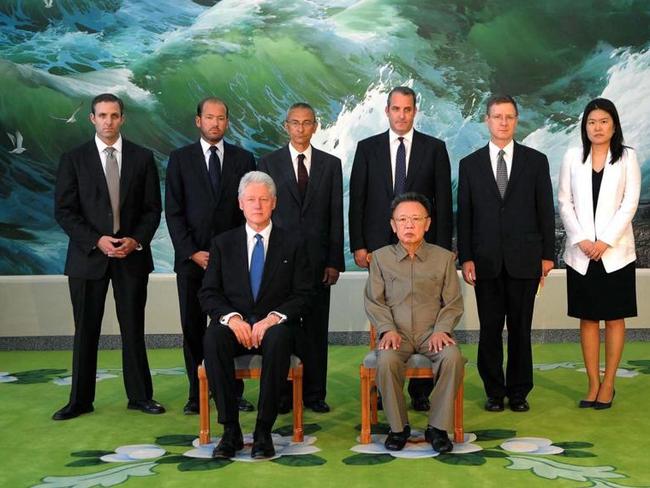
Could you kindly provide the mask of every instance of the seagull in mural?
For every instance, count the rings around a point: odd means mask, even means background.
[[[45,8],[49,8],[48,9],[53,7],[53,0],[44,0],[44,4]]]
[[[15,136],[9,133],[6,134],[10,139],[14,147],[15,148],[8,153],[12,154],[22,154],[27,149],[23,145],[23,137],[21,133],[17,129]]]
[[[52,115],[49,116],[55,120],[59,120],[64,121],[69,124],[71,123],[75,123],[77,121],[76,117],[77,113],[81,110],[83,103],[82,101],[77,107],[72,114],[68,118],[62,117],[56,117]]]

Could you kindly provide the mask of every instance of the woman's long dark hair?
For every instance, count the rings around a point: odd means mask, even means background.
[[[608,113],[612,118],[614,125],[614,133],[610,141],[611,165],[621,159],[625,146],[620,120],[617,110],[613,102],[604,98],[596,98],[588,103],[583,113],[581,124],[581,133],[583,149],[583,164],[589,156],[591,149],[591,142],[588,137],[586,128],[588,115],[593,111],[599,109]]]

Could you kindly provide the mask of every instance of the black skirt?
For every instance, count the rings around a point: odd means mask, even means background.
[[[614,320],[637,316],[635,273],[635,261],[629,264],[623,268],[608,274],[601,261],[591,260],[586,275],[582,275],[567,265],[567,285],[568,315],[575,318],[598,321],[603,320]]]

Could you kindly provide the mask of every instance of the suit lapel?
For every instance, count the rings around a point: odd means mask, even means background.
[[[234,181],[236,179],[237,175],[236,167],[237,163],[234,158],[233,150],[233,146],[224,140],[224,152],[222,164],[220,184],[219,201],[223,192],[221,190],[232,186],[237,187],[239,183]]]
[[[262,281],[257,299],[258,302],[266,292],[268,288],[272,288],[271,278],[275,275],[275,271],[281,259],[283,245],[281,233],[277,232],[274,226],[269,237],[268,247],[265,259]]]
[[[492,168],[489,149],[489,145],[487,145],[480,150],[478,163],[480,170],[482,174],[482,179],[498,199],[502,200],[501,194],[500,194]]]
[[[405,191],[410,191],[416,179],[420,166],[421,166],[424,152],[424,148],[422,140],[419,133],[414,130],[408,164],[407,178],[405,185]]]
[[[195,174],[197,179],[200,183],[200,185],[203,189],[204,193],[210,197],[214,202],[215,196],[212,187],[205,159],[200,142],[198,141],[192,146],[191,159],[191,169]]]
[[[513,151],[512,166],[508,183],[504,197],[505,201],[511,193],[514,186],[516,182],[520,177],[524,168],[525,163],[522,159],[521,152],[521,147],[514,141],[513,147]]]
[[[133,155],[133,149],[129,142],[123,139],[123,149],[122,162],[120,172],[120,207],[122,206],[129,190],[129,187],[133,177],[135,163]]]
[[[106,178],[96,144],[93,139],[88,145],[87,150],[87,161],[89,161],[90,170],[93,175],[93,179],[96,183],[98,188],[104,199],[110,207],[110,200]]]
[[[235,269],[238,267],[244,271],[245,281],[251,304],[255,301],[253,297],[252,292],[248,259],[248,249],[247,236],[245,226],[241,226],[238,230],[233,243],[235,247],[235,254],[238,265]]]
[[[321,182],[324,169],[324,163],[321,152],[312,146],[312,152],[311,165],[305,200],[302,205],[302,212],[303,214],[313,199],[318,190],[318,188]]]
[[[377,154],[378,168],[375,169],[383,174],[383,176],[388,194],[389,195],[393,196],[394,190],[390,153],[390,149],[389,132],[387,131],[381,136],[379,145],[377,147]],[[372,171],[373,167],[369,170]]]
[[[303,204],[299,194],[297,181],[293,165],[291,154],[288,145],[283,148],[279,157],[277,163],[281,171],[282,176],[287,183],[286,186],[299,207]]]

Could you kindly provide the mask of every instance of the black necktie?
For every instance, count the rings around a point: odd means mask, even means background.
[[[211,154],[209,158],[209,175],[215,197],[219,194],[220,181],[221,173],[221,166],[219,158],[217,154],[217,147],[213,145],[209,148]]]
[[[406,151],[403,137],[398,137],[400,142],[397,150],[396,157],[395,180],[394,191],[394,195],[397,196],[404,193],[406,180]]]
[[[304,163],[305,155],[301,153],[296,157],[298,158],[297,175],[298,187],[301,198],[304,201],[305,196],[307,189],[309,179],[306,167]]]

